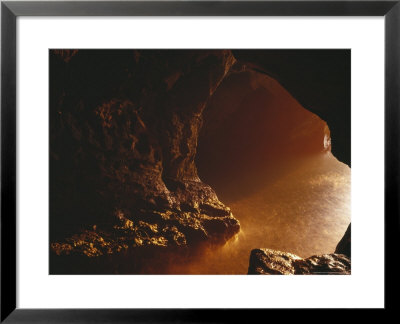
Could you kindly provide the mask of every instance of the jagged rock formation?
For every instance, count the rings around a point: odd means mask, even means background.
[[[350,259],[351,255],[351,225],[350,223],[343,237],[339,242],[335,250],[335,253],[342,254],[343,254],[349,257]]]
[[[308,275],[325,274],[351,274],[351,261],[347,256],[340,254],[327,254],[314,256],[304,259],[296,255],[290,253],[267,249],[255,249],[251,251],[248,274],[276,274],[285,275],[304,274]]]
[[[90,257],[114,254],[132,247],[155,246],[197,246],[202,243],[223,244],[240,230],[239,223],[233,216],[229,208],[219,201],[212,188],[199,180],[194,160],[202,112],[207,102],[236,60],[230,51],[221,50],[209,51],[155,51],[151,50],[137,51],[130,50],[112,51],[50,51],[50,224],[52,261],[58,256],[76,255]]]

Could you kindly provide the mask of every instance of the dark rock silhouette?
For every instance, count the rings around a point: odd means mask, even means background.
[[[343,237],[339,242],[336,248],[335,253],[343,254],[349,257],[351,257],[351,225],[350,223]]]
[[[238,61],[245,63],[252,68],[269,75],[275,79],[289,91],[300,103],[304,107],[314,113],[327,122],[330,128],[332,140],[332,153],[342,162],[351,165],[351,143],[349,139],[351,135],[351,71],[350,67],[351,61],[351,50],[282,50],[278,49],[269,51],[255,50],[234,50],[233,53]]]

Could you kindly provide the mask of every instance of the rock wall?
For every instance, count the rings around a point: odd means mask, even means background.
[[[112,254],[134,247],[151,246],[196,246],[203,242],[221,244],[236,234],[240,226],[228,207],[221,203],[212,188],[199,180],[194,160],[202,111],[207,102],[235,61],[230,51],[218,50],[214,51],[96,50],[50,51],[50,226],[52,258],[68,255],[97,256]]]

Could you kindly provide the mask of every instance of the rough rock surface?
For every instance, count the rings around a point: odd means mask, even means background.
[[[141,51],[125,50],[117,51],[66,50],[50,52],[50,199],[51,254],[53,259],[58,256],[75,255],[91,257],[114,254],[132,247],[153,246],[197,246],[201,243],[219,244],[224,243],[239,231],[240,226],[228,207],[221,203],[212,188],[199,180],[194,160],[199,129],[202,121],[201,114],[208,100],[235,62],[231,52],[223,50],[207,51],[163,51],[147,50]]]
[[[351,255],[351,225],[350,223],[343,237],[339,242],[335,250],[335,253],[342,254],[343,254],[349,257],[350,259]]]
[[[276,274],[285,275],[304,274],[308,275],[325,274],[351,274],[351,262],[349,258],[342,254],[327,254],[314,256],[304,259],[296,255],[290,253],[267,249],[255,249],[251,251],[248,274]]]

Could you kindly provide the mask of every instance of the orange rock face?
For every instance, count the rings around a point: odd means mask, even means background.
[[[77,53],[66,50],[51,52],[50,83],[51,87],[50,120],[50,225],[52,259],[56,264],[59,258],[73,255],[90,258],[114,254],[126,250],[140,248],[144,246],[165,247],[195,247],[205,244],[222,244],[238,232],[240,226],[228,207],[221,203],[212,188],[199,180],[194,160],[200,123],[200,116],[207,101],[235,61],[230,51],[99,51],[81,50]]]

